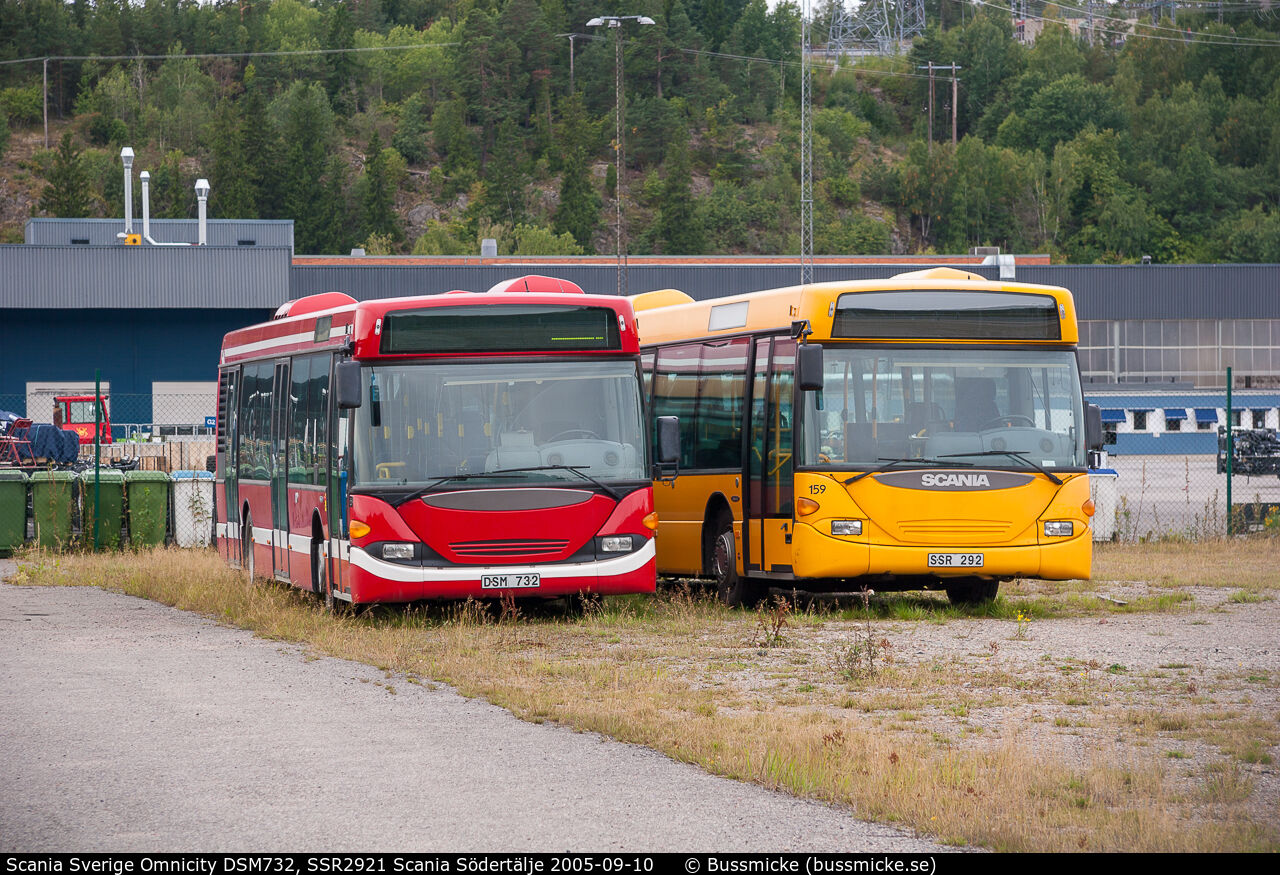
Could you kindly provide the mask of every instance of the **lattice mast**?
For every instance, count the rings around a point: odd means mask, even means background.
[[[800,237],[801,285],[813,283],[813,205],[812,182],[812,136],[811,47],[810,42],[812,10],[810,0],[802,0],[801,67],[801,95],[800,180],[801,194]]]
[[[829,49],[840,54],[870,51],[881,54],[893,54],[903,51],[905,42],[924,32],[925,26],[924,0],[865,0],[854,14],[842,5],[835,10],[831,21],[829,35]]]

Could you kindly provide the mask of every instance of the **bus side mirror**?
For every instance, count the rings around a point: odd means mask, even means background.
[[[345,410],[356,409],[360,407],[362,403],[361,365],[357,362],[348,360],[338,362],[335,368],[335,383],[334,392],[337,408]]]
[[[1085,424],[1087,449],[1093,451],[1103,450],[1105,444],[1105,439],[1101,417],[1101,408],[1097,405],[1089,403],[1085,405]]]
[[[675,416],[659,416],[657,420],[657,433],[658,439],[657,460],[660,465],[666,466],[679,464],[680,448],[679,418]]]
[[[797,382],[801,391],[814,391],[823,389],[823,346],[816,344],[806,344],[797,345]]]

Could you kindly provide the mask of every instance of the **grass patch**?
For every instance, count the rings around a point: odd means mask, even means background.
[[[1277,547],[1275,538],[1222,538],[1193,541],[1160,541],[1137,544],[1127,543],[1103,543],[1094,546],[1093,581],[1146,581],[1155,586],[1171,587],[1190,586],[1221,587],[1255,592],[1280,589],[1280,576],[1275,573],[1274,562]]]
[[[1034,708],[1070,693],[1083,704],[1106,696],[1077,670],[1060,677],[1052,662],[1037,676],[1009,666],[1003,652],[913,661],[882,658],[896,647],[899,604],[920,609],[924,623],[960,618],[1006,621],[1040,608],[1040,617],[1071,615],[1071,597],[1003,600],[978,608],[957,608],[930,594],[873,599],[869,610],[811,606],[764,630],[785,635],[785,646],[759,646],[760,614],[725,609],[703,591],[687,587],[666,588],[656,597],[609,598],[580,619],[523,607],[518,617],[468,604],[382,609],[337,616],[326,614],[313,596],[274,583],[249,584],[210,551],[159,550],[134,555],[21,556],[20,582],[50,585],[96,585],[195,611],[275,640],[297,642],[322,653],[364,662],[390,673],[383,687],[392,695],[409,683],[447,682],[465,696],[484,698],[531,722],[554,722],[652,748],[709,772],[847,806],[860,818],[901,824],[954,843],[1017,851],[1110,850],[1163,851],[1280,850],[1274,822],[1249,820],[1247,805],[1254,785],[1239,769],[1204,774],[1202,795],[1223,809],[1208,819],[1189,807],[1158,752],[1140,760],[1064,755],[1028,745],[1013,728],[957,726],[956,719],[1026,704],[1023,721],[1035,722]],[[877,674],[853,680],[841,677],[830,650],[860,632],[877,649]],[[1190,712],[1172,726],[1163,711],[1133,709],[1135,730],[1185,732],[1201,725]],[[1133,678],[1095,673],[1106,683],[1131,683]],[[1112,607],[1091,606],[1090,613],[1110,613]]]

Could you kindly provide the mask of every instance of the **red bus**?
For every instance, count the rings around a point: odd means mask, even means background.
[[[231,564],[316,592],[329,604],[496,597],[507,593],[534,598],[655,591],[653,483],[643,408],[635,318],[628,300],[587,294],[573,284],[546,277],[522,277],[481,293],[460,292],[358,303],[343,293],[318,294],[283,304],[272,321],[229,333],[221,351],[216,449],[217,543]],[[678,427],[674,420],[663,425],[663,460],[678,459]]]

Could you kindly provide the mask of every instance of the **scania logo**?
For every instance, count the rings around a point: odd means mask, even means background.
[[[990,480],[986,474],[923,473],[921,477],[921,485],[926,487],[943,488],[991,488]]]
[[[1034,479],[1031,474],[989,470],[940,470],[887,472],[875,475],[875,479],[883,485],[897,488],[945,491],[971,491],[1008,489],[1026,485]]]

